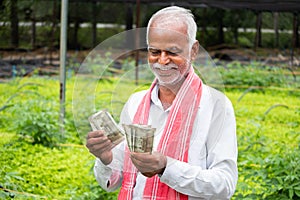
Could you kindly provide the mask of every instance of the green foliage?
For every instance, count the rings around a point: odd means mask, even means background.
[[[41,144],[45,146],[52,146],[58,143],[63,141],[62,135],[59,128],[61,127],[59,123],[59,112],[57,111],[58,105],[48,100],[29,100],[25,102],[18,105],[18,107],[14,107],[13,112],[15,119],[12,126],[14,131],[22,136],[29,137],[29,140],[34,144]]]
[[[14,104],[9,103],[13,100],[13,99],[21,95],[25,94],[29,94],[40,95],[34,91],[30,90],[25,90],[23,89],[27,86],[41,86],[38,84],[32,83],[28,82],[28,83],[23,84],[19,86],[15,89],[15,93],[10,96],[4,103],[0,108],[0,111],[2,111],[14,105]]]
[[[287,96],[286,92],[274,91],[267,89],[262,93],[256,93],[250,92],[240,98],[243,94],[239,92],[233,91],[229,95],[233,101],[235,108],[237,123],[238,142],[239,152],[238,164],[239,174],[239,179],[236,192],[233,199],[299,199],[300,171],[298,167],[300,163],[299,157],[300,149],[299,143],[300,143],[299,115],[298,111],[299,107],[296,102],[299,101],[297,96]],[[238,102],[235,104],[235,98]]]
[[[287,70],[282,69],[279,67],[265,67],[257,63],[253,63],[249,65],[243,65],[238,62],[233,62],[223,66],[219,65],[219,71],[221,74],[223,79],[224,85],[243,86],[248,86],[265,87],[276,86],[278,87],[287,86],[294,83],[289,80],[288,76],[290,77],[293,75]],[[284,75],[284,72],[290,75]]]
[[[237,191],[235,195],[237,199],[278,199],[299,199],[300,195],[299,191],[300,187],[300,169],[299,171],[300,161],[299,156],[300,148],[291,148],[287,150],[283,147],[287,144],[278,144],[277,142],[265,137],[259,137],[257,143],[253,143],[244,150],[239,152],[241,154],[239,160],[240,180]],[[300,142],[298,134],[296,141]],[[271,150],[276,148],[278,148],[275,152]],[[255,153],[252,152],[259,152],[259,154]]]
[[[34,144],[42,144],[50,147],[57,143],[62,142],[63,137],[59,130],[61,126],[59,123],[59,117],[58,106],[56,102],[49,98],[41,95],[39,89],[43,88],[43,84],[39,83],[29,82],[22,83],[21,79],[17,79],[10,84],[14,87],[1,109],[2,111],[6,109],[11,113],[12,120],[10,125],[7,130],[14,131],[21,136]],[[22,99],[23,96],[26,99]]]
[[[34,145],[18,140],[15,134],[9,133],[0,133],[0,136],[5,140],[0,142],[0,150],[1,154],[0,161],[0,184],[5,191],[0,190],[0,198],[5,199],[13,196],[16,199],[84,199],[88,200],[93,199],[113,199],[113,194],[109,195],[100,188],[95,180],[91,170],[93,165],[93,156],[81,145],[67,145],[63,147],[47,148],[41,145]]]
[[[245,48],[249,47],[250,48],[254,46],[252,40],[249,40],[252,38],[248,38],[244,36],[239,36],[238,40],[238,44],[242,47],[247,47]]]
[[[7,88],[5,88],[1,94],[1,102],[4,102],[0,106],[0,113],[9,110],[10,112],[10,108],[14,107],[18,107],[18,103],[17,103],[22,97],[29,98],[39,97],[41,95],[37,92],[37,88],[42,85],[40,84],[31,82],[21,83],[20,84],[19,79],[16,79],[8,84]],[[11,125],[4,121],[9,121],[7,115],[5,118],[4,115],[0,115],[0,127],[3,127]],[[9,92],[6,91],[9,89]]]
[[[277,155],[279,154],[269,156],[265,160],[265,164],[261,174],[266,179],[265,186],[267,190],[264,195],[265,198],[274,199],[281,199],[284,197],[288,199],[300,198],[300,157],[299,159],[300,152],[300,148],[288,152],[283,155]]]
[[[59,86],[57,78],[41,77],[17,79],[0,84],[0,106],[12,105],[0,111],[0,199],[7,199],[11,198],[22,199],[116,199],[118,191],[111,193],[107,193],[100,188],[94,177],[92,169],[94,162],[94,158],[83,145],[84,141],[79,135],[86,136],[86,132],[78,133],[74,124],[72,112],[72,97],[74,78],[67,79],[66,114],[64,141],[60,140],[60,126],[58,122],[58,96]],[[245,66],[235,63],[225,69],[222,73],[224,80],[234,79],[227,83],[249,87],[259,85],[268,87],[262,89],[226,90],[226,94],[231,100],[234,106],[237,122],[237,130],[239,154],[238,161],[239,178],[236,191],[232,199],[299,199],[299,189],[300,177],[299,172],[300,116],[299,97],[288,90],[298,90],[287,82],[287,78],[279,69]],[[123,104],[132,92],[147,88],[148,84],[136,86],[134,82],[126,80],[118,81],[116,77],[112,78],[99,80],[95,93],[95,106],[97,110],[105,108],[112,112],[117,121]],[[277,72],[281,72],[270,81],[268,73]],[[254,77],[255,83],[248,80],[249,72]],[[273,85],[277,87],[281,86],[279,91],[274,89]],[[47,148],[50,143],[52,148]],[[128,63],[128,69],[132,68]],[[19,135],[25,136],[20,138]]]

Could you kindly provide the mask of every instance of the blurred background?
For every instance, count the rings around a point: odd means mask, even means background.
[[[67,39],[68,59],[79,62],[86,56],[86,51],[90,50],[106,39],[120,32],[137,27],[146,27],[150,16],[160,8],[170,5],[176,5],[183,6],[192,10],[198,26],[197,38],[205,49],[209,51],[213,58],[230,61],[235,60],[247,61],[254,60],[285,62],[291,66],[299,66],[299,6],[299,1],[224,1],[176,1],[120,0],[107,1],[87,0],[70,0],[67,9]],[[13,76],[13,68],[6,65],[15,65],[19,72],[18,64],[23,62],[24,73],[30,72],[30,67],[24,64],[31,64],[42,68],[58,65],[60,34],[61,1],[57,0],[0,0],[0,38],[1,78]]]
[[[239,178],[236,191],[232,199],[300,199],[300,77],[299,18],[300,4],[298,0],[279,1],[275,0],[230,1],[212,0],[162,1],[149,0],[0,0],[0,199],[117,199],[118,191],[109,194],[100,188],[93,175],[94,158],[85,147],[85,136],[90,129],[87,117],[102,109],[109,111],[117,122],[122,108],[128,97],[133,92],[148,88],[153,76],[147,72],[142,75],[140,65],[146,63],[147,50],[131,51],[120,55],[103,44],[112,45],[122,52],[123,47],[134,48],[135,38],[124,38],[124,31],[139,27],[146,27],[149,19],[154,12],[166,6],[176,5],[191,9],[198,26],[197,38],[208,54],[203,50],[205,64],[210,63],[213,73],[219,74],[222,80],[206,83],[225,92],[233,104],[236,116],[239,157],[238,162]],[[61,38],[62,20],[66,20],[66,37]],[[61,18],[63,4],[69,2],[64,12],[66,18]]]

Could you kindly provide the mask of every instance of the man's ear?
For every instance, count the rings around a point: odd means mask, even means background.
[[[191,51],[191,59],[192,61],[195,60],[199,50],[199,42],[196,40],[192,46]]]

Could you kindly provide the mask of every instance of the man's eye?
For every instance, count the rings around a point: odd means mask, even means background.
[[[150,50],[150,53],[153,55],[159,55],[161,52],[162,51],[156,50]]]
[[[175,56],[179,55],[178,54],[177,52],[172,52],[168,51],[168,55]]]

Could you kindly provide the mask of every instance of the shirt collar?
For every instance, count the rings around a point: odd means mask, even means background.
[[[158,107],[166,112],[170,110],[172,106],[171,105],[168,109],[164,110],[161,102],[158,96],[159,88],[159,84],[156,84],[153,89],[151,93],[151,100],[154,105],[158,106]]]

